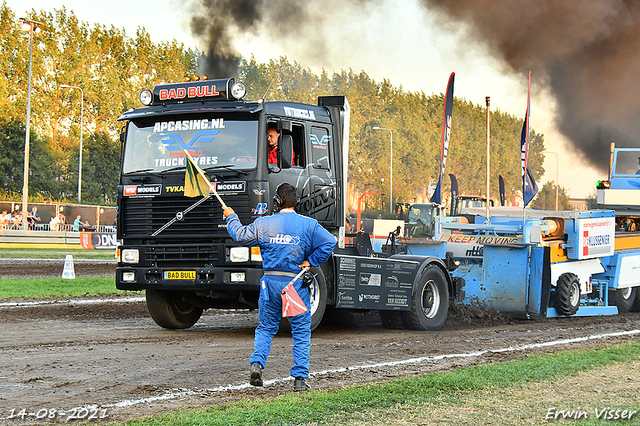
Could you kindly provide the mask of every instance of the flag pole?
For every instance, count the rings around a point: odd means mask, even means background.
[[[487,128],[487,134],[486,138],[487,152],[487,167],[486,190],[486,223],[490,223],[490,98],[488,95],[486,98]]]
[[[213,185],[212,186],[210,181],[204,172],[195,162],[189,153],[186,149],[182,149],[191,161],[202,178],[203,177],[208,183],[209,181],[210,193],[212,190],[214,194],[222,206],[223,208],[227,208],[227,206],[221,198],[217,192],[215,188],[215,184]]]

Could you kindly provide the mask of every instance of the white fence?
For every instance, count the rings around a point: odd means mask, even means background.
[[[63,225],[63,231],[52,231],[48,230],[48,224],[45,225],[37,225],[43,229],[23,231],[23,230],[10,229],[0,230],[0,246],[7,247],[16,246],[25,247],[23,246],[42,247],[67,246],[76,246],[81,249],[80,231],[73,231],[73,225]],[[86,231],[89,232],[97,232],[108,233],[114,235],[114,229],[110,226],[99,226],[97,230]]]

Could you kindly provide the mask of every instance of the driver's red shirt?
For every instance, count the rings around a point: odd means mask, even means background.
[[[272,149],[270,147],[268,154],[268,163],[271,164],[276,164],[277,166],[277,147]],[[292,152],[292,165],[295,165],[295,152]]]

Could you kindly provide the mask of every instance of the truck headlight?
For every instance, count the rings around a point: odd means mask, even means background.
[[[152,103],[153,97],[152,92],[148,89],[144,89],[140,92],[139,99],[140,101],[143,105],[148,106]]]
[[[139,263],[139,250],[137,249],[123,249],[121,253],[121,259],[122,263],[131,263],[131,264],[135,263]]]
[[[249,248],[247,247],[232,247],[230,250],[229,257],[231,262],[247,262],[249,259]]]
[[[236,100],[240,100],[241,99],[245,96],[246,92],[246,87],[243,83],[239,82],[235,82],[231,88],[231,94]]]

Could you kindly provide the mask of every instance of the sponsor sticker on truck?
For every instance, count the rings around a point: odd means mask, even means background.
[[[578,228],[579,244],[578,259],[584,259],[613,255],[614,251],[615,233],[615,218],[611,217],[603,218],[591,218],[578,220]]]

